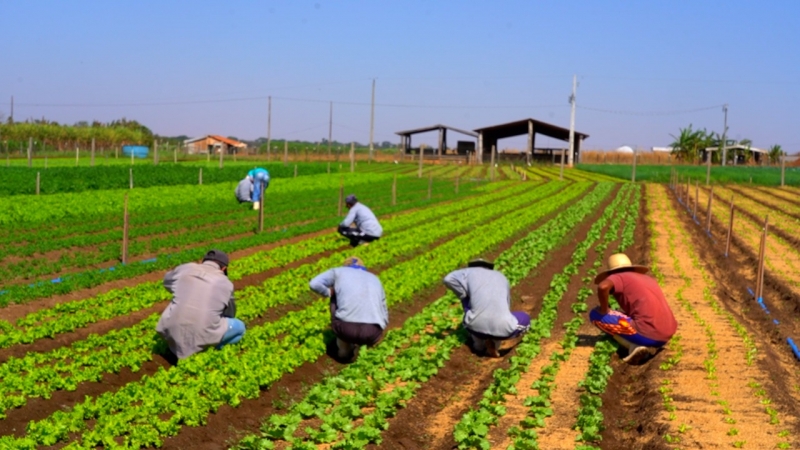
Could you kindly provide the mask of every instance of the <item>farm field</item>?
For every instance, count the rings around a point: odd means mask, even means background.
[[[800,447],[800,353],[790,345],[800,339],[800,199],[797,189],[745,183],[690,187],[651,182],[628,183],[609,172],[565,168],[562,181],[559,166],[513,166],[424,165],[421,176],[417,163],[359,163],[352,174],[348,163],[296,163],[267,165],[273,177],[265,199],[264,232],[258,233],[258,212],[236,202],[232,190],[254,162],[231,163],[221,170],[202,161],[143,168],[143,185],[128,188],[129,168],[122,165],[58,169],[59,184],[37,196],[21,188],[0,194],[0,449],[164,448],[169,449],[649,449],[784,449]],[[237,316],[248,326],[240,343],[206,351],[173,365],[154,327],[171,297],[160,282],[165,272],[179,264],[198,260],[212,246],[230,253],[229,277],[236,288]],[[647,265],[662,288],[680,326],[667,347],[644,365],[628,365],[621,360],[617,343],[588,322],[588,311],[598,304],[593,278],[615,252],[626,252],[634,263]],[[478,356],[468,348],[460,301],[443,287],[442,277],[477,256],[493,260],[510,282],[513,308],[531,313],[532,327],[517,347],[501,359]],[[380,278],[387,294],[389,324],[385,338],[373,348],[362,348],[355,362],[343,364],[336,358],[327,302],[308,290],[308,280],[356,255]],[[379,216],[385,234],[379,241],[352,249],[334,230],[346,212],[339,212],[339,193],[354,193]],[[753,298],[762,226],[769,215],[763,294],[760,302]],[[130,216],[128,262],[121,265],[124,203]],[[38,168],[0,167],[0,175],[27,178]],[[735,217],[729,253],[724,252],[733,196]],[[100,173],[99,182],[81,185],[80,179]],[[207,177],[201,186],[196,176],[202,166]]]

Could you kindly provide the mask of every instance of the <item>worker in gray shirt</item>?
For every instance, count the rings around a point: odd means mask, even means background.
[[[341,360],[353,360],[357,355],[359,345],[374,346],[382,339],[384,331],[388,324],[388,311],[384,289],[378,277],[367,271],[362,261],[356,257],[347,258],[342,267],[337,267],[326,271],[312,279],[309,284],[311,290],[330,299],[331,327],[337,338],[338,355]]]
[[[254,187],[254,183],[252,179],[248,176],[247,176],[239,182],[235,190],[235,196],[239,203],[252,202],[252,195]]]
[[[464,311],[463,324],[470,334],[474,350],[479,353],[486,352],[489,356],[498,357],[500,351],[509,349],[518,344],[530,326],[530,316],[524,312],[510,310],[511,303],[509,282],[503,274],[494,270],[494,264],[481,258],[469,262],[467,268],[454,271],[445,276],[443,283],[461,300]]]
[[[173,295],[173,299],[162,314],[156,328],[157,333],[166,341],[172,353],[181,360],[210,347],[222,348],[222,346],[239,342],[245,333],[245,324],[235,317],[234,286],[227,277],[228,255],[218,250],[210,250],[204,257],[201,263],[187,263],[179,266],[166,274],[163,283],[165,288]]]
[[[374,213],[366,206],[358,201],[354,194],[346,197],[345,202],[349,212],[338,228],[339,233],[350,240],[350,245],[354,247],[377,240],[381,237],[383,230]],[[355,224],[355,228],[351,227]]]

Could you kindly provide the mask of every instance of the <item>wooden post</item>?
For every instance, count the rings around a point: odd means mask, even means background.
[[[707,217],[706,230],[710,235],[711,219],[712,210],[713,192],[713,185],[710,186],[710,187],[708,203],[707,212]]]
[[[781,154],[781,187],[785,187],[785,155]]]
[[[154,165],[158,165],[159,162],[158,157],[158,141],[154,140],[153,145],[153,159]]]
[[[327,164],[327,173],[330,174],[330,160]]]
[[[707,156],[707,167],[706,186],[710,185],[710,181],[711,163],[711,153],[712,152],[708,151],[706,152]]]
[[[422,177],[423,168],[423,164],[424,150],[422,146],[420,146],[418,156],[418,178]]]
[[[131,167],[129,170],[129,189],[133,189],[134,185],[132,169]]]
[[[47,169],[48,167],[48,158],[45,154],[44,163],[44,168]]]
[[[36,195],[38,196],[40,193],[40,172],[37,171],[36,182]]]
[[[177,164],[177,145],[173,150],[173,163],[176,164]]]
[[[459,192],[459,176],[456,176],[455,183],[455,194],[457,195]]]
[[[119,154],[119,147],[115,146],[115,159],[118,159],[119,156],[118,152]]]
[[[122,251],[122,264],[127,264],[128,256],[128,245],[129,225],[128,202],[128,195],[126,192],[124,199],[123,222],[123,228]]]
[[[27,157],[28,167],[32,167],[32,157],[33,139],[29,136],[29,140],[27,152]]]
[[[397,174],[394,174],[392,188],[392,206],[395,206],[396,204],[397,181]]]
[[[768,226],[768,216],[765,216],[764,228],[763,228],[760,242],[758,263],[756,285],[756,299],[763,299],[763,283],[765,254],[766,250],[766,241]]]
[[[80,147],[76,146],[76,166],[80,165],[79,164],[79,148]]]
[[[134,152],[132,147],[131,150],[131,165],[134,165]]]
[[[285,167],[288,163],[288,140],[285,140],[284,143],[284,152],[283,163]]]
[[[637,150],[639,149],[634,149],[633,152],[632,173],[631,183],[635,183],[636,179],[636,174],[637,154]]]
[[[264,220],[265,200],[264,196],[265,190],[265,185],[262,181],[259,188],[259,198],[260,206],[259,204],[258,223],[258,232],[261,233],[263,232],[264,224]]]
[[[693,214],[693,218],[696,222],[697,220],[697,211],[699,199],[699,180],[696,180],[695,188],[696,186],[695,194],[695,198]]]
[[[219,168],[222,169],[223,167],[224,151],[224,147],[222,146],[220,146],[219,151],[220,149],[219,158]]]
[[[728,230],[726,239],[725,256],[728,257],[729,253],[734,217],[734,196],[732,195],[730,203],[730,216]]]
[[[298,174],[298,168],[296,164],[294,166],[294,178],[296,178]]]
[[[90,163],[90,167],[94,167],[95,159],[95,139],[93,136],[91,143]]]
[[[199,170],[199,176],[198,181],[199,179],[199,185],[201,185],[203,184],[203,180],[202,167],[200,167]]]
[[[686,202],[687,210],[690,211],[691,196],[690,193],[691,181],[689,177],[687,177],[686,189],[685,193],[686,197]]]
[[[428,192],[427,199],[428,200],[430,200],[432,195],[432,186],[433,182],[432,179],[432,174],[429,174]]]
[[[341,216],[343,212],[344,195],[343,178],[340,181],[339,199],[338,202],[338,215]]]
[[[351,142],[350,153],[350,171],[352,174],[355,170],[355,157],[354,142]]]
[[[210,159],[211,153],[210,151],[208,152],[207,153],[207,163],[210,163]]]
[[[491,166],[490,179],[492,181],[494,181],[495,175],[495,157],[496,145],[492,145],[490,159],[490,168]]]

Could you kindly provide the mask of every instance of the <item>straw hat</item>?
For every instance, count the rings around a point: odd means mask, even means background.
[[[492,270],[494,269],[494,263],[483,259],[484,258],[477,258],[468,262],[468,267],[483,267]]]
[[[594,279],[594,283],[598,284],[614,273],[626,271],[632,271],[643,274],[650,270],[645,266],[637,265],[633,265],[627,255],[619,253],[610,256],[608,259],[608,265],[609,269],[598,274]]]
[[[353,257],[349,257],[344,261],[343,266],[352,267],[352,266],[356,266],[365,267],[363,261],[359,258],[355,256],[351,256]]]

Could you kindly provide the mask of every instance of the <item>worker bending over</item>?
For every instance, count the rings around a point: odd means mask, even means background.
[[[309,284],[311,289],[322,296],[330,298],[331,328],[337,339],[338,357],[345,360],[353,360],[356,356],[360,345],[374,346],[382,339],[384,331],[388,323],[388,312],[385,293],[379,278],[368,271],[361,260],[355,256],[346,259],[342,267],[337,267],[324,272],[311,280]]]
[[[249,202],[253,202],[253,209],[259,210],[261,201],[261,190],[262,184],[265,191],[268,188],[270,180],[269,172],[265,169],[261,168],[254,168],[248,172],[245,178],[240,181],[235,191],[235,196],[240,203]]]
[[[481,258],[469,262],[467,268],[454,271],[445,276],[443,282],[461,301],[464,312],[463,325],[469,333],[473,349],[478,353],[484,353],[493,357],[500,357],[499,352],[510,349],[518,344],[530,326],[530,315],[521,311],[511,311],[510,285],[507,279],[502,273],[494,270],[494,264]]]
[[[601,330],[609,334],[619,343],[628,350],[628,355],[622,360],[632,364],[643,362],[651,357],[670,340],[677,330],[677,322],[656,280],[644,274],[649,270],[646,266],[633,265],[626,254],[612,254],[608,260],[609,269],[595,276],[599,306],[590,311],[590,321]],[[622,312],[609,309],[609,293],[613,296],[619,304]]]
[[[351,194],[346,197],[345,202],[349,212],[338,228],[339,233],[350,240],[350,245],[354,247],[377,240],[381,237],[383,230],[374,213],[365,205],[359,202],[355,196]]]
[[[234,300],[234,288],[232,283],[227,277],[228,255],[218,250],[210,250],[204,257],[201,263],[185,263],[166,273],[162,284],[174,297],[161,316],[156,328],[157,333],[166,341],[172,353],[181,360],[210,347],[220,348],[225,345],[239,342],[245,333],[245,324],[240,320],[235,318],[236,308]]]

